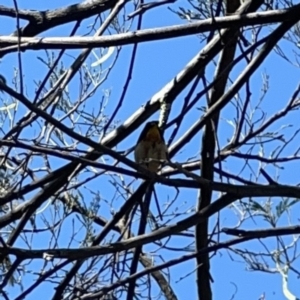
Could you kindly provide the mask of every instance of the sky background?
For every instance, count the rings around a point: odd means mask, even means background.
[[[162,41],[143,43],[139,46],[132,79],[123,105],[116,118],[120,125],[165,85],[196,55],[203,45],[197,36],[190,36]],[[258,300],[264,292],[266,300],[279,300],[284,299],[280,274],[270,274],[246,271],[244,262],[238,257],[229,255],[225,249],[215,254],[211,262],[211,273],[214,280],[212,286],[214,299]],[[265,61],[251,80],[252,102],[256,103],[260,98],[264,73],[269,75],[269,90],[262,105],[270,116],[284,106],[299,83],[299,68],[293,66],[273,52]],[[86,108],[92,110],[107,91],[111,91],[105,113],[109,115],[114,109],[122,93],[127,74],[132,45],[123,47],[116,65],[108,79],[88,102]],[[193,284],[194,280],[195,261],[190,261],[171,268],[171,283],[179,299],[196,299],[196,290]],[[33,100],[36,87],[34,83],[44,78],[47,70],[37,58],[46,54],[42,51],[28,51],[22,54],[23,71],[27,97]],[[145,13],[143,20],[143,29],[186,23],[164,6]],[[45,2],[40,1],[18,0],[19,8],[41,10],[52,9],[78,2],[76,1],[53,0]],[[0,64],[0,74],[4,74],[8,85],[12,87],[12,81],[18,66],[17,53],[5,55]],[[229,104],[222,115],[220,126],[220,144],[224,146],[231,137],[233,130],[231,123],[233,106]],[[199,133],[173,160],[182,162],[191,157],[199,155],[201,139]],[[279,181],[283,184],[297,184],[299,180],[297,175],[298,163],[287,163],[280,173]],[[51,298],[53,287],[49,284],[43,284],[25,299]],[[221,227],[233,227],[239,222],[232,210],[226,209],[220,215]],[[16,28],[15,20],[0,16],[0,35],[10,35]],[[177,139],[202,115],[201,110],[194,109],[184,121],[183,126],[176,138]],[[184,208],[195,207],[197,192],[184,190],[177,201],[185,202]],[[61,26],[41,34],[41,36],[68,36],[74,25]],[[126,150],[134,145],[142,127],[118,145],[118,150]],[[257,229],[269,227],[261,217],[254,221],[250,219],[241,227],[247,229]],[[299,120],[299,112],[295,111],[282,121],[277,123],[269,129],[276,129]],[[66,247],[72,222],[71,220],[66,222],[61,232],[60,247]],[[290,291],[300,298],[299,281],[290,271],[289,282]],[[243,161],[231,158],[226,166],[231,173],[236,174],[243,165]],[[103,178],[101,196],[109,200],[114,191],[112,186],[106,186],[107,178]],[[171,117],[178,115],[188,88],[180,96],[172,108]],[[158,186],[157,189],[165,202],[174,197],[175,191]],[[280,46],[291,58],[298,50],[285,40],[280,42]],[[80,51],[71,49],[64,57],[64,65],[67,69]],[[69,87],[70,94],[75,100],[79,95],[78,78],[74,78]],[[239,248],[264,250],[258,241],[243,243]],[[32,240],[35,248],[45,248],[49,244],[39,237]],[[94,21],[90,19],[82,23],[78,34],[86,34],[88,26]],[[299,144],[299,137],[295,137],[294,147],[287,147],[284,154],[290,156]],[[292,223],[297,225],[299,206],[295,206],[291,216]],[[36,136],[35,127],[23,133],[22,138]],[[246,65],[241,64],[232,71],[233,80]],[[51,167],[55,169],[67,162],[54,159]],[[213,63],[205,70],[208,77],[212,79],[214,68]],[[27,276],[23,286],[30,285],[36,276]],[[21,292],[16,288],[11,290],[10,297],[12,299]],[[170,7],[186,6],[186,1],[180,0]],[[2,0],[1,5],[13,7],[13,1]],[[96,187],[93,182],[87,186],[87,198],[90,194],[88,189],[92,190]],[[25,109],[21,104],[17,119],[24,115]],[[91,54],[85,63],[89,65],[96,61]],[[109,211],[105,204],[101,211],[108,218]],[[267,157],[273,149],[273,144],[265,148]],[[180,247],[179,239],[174,238],[171,245]],[[288,225],[286,216],[278,223],[283,226]],[[268,239],[266,244],[270,246],[275,245],[275,239]],[[292,134],[294,128],[285,128],[287,136]],[[269,174],[275,175],[275,169],[267,167]],[[183,252],[176,252],[170,259],[183,255]],[[24,242],[20,240],[14,246],[24,247]],[[206,101],[204,97],[197,107],[204,106]],[[45,263],[41,261],[33,263],[38,267]],[[107,67],[114,57],[115,52],[107,62]],[[123,202],[115,202],[116,208],[121,206]],[[171,133],[170,129],[165,134],[167,140]],[[216,218],[212,217],[211,225],[215,224]],[[78,233],[78,241],[84,234]],[[222,236],[222,241],[231,238]],[[299,261],[293,266],[299,268]],[[284,239],[291,242],[290,236]],[[270,28],[266,27],[265,32],[269,32]],[[249,171],[245,170],[244,179]],[[157,119],[157,114],[150,119]],[[152,246],[146,246],[147,251]],[[128,158],[133,158],[131,153]],[[99,231],[100,227],[94,227]]]

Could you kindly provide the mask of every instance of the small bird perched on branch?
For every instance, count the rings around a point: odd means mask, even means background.
[[[151,121],[146,124],[138,140],[137,144],[135,148],[134,155],[135,161],[140,164],[144,167],[153,172],[157,172],[160,166],[164,161],[168,160],[168,149],[165,143],[162,132],[158,125],[158,121]]]
[[[158,124],[160,123],[156,121],[152,121],[147,123],[141,133],[134,151],[134,157],[136,162],[147,169],[152,172],[157,172],[159,168],[163,162],[169,159],[168,154],[168,149],[165,143],[162,132]],[[154,182],[149,181],[148,191],[151,191],[145,194],[145,198],[150,200],[152,191],[154,192],[155,200],[157,208],[158,213],[161,220],[162,220],[162,215],[160,209],[159,203],[154,189]],[[145,217],[149,214],[145,213]],[[148,211],[148,208],[145,210]]]

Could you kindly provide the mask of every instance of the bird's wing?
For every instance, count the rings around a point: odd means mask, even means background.
[[[139,142],[135,148],[134,154],[134,158],[136,163],[141,163],[144,159],[145,161],[146,155],[145,146],[143,141],[141,142]]]

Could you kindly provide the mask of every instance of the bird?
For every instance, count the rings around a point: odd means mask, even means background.
[[[134,154],[135,162],[152,172],[157,172],[164,161],[169,161],[168,149],[164,139],[162,131],[159,126],[159,121],[151,121],[146,124],[140,135],[134,150]],[[154,192],[155,200],[158,213],[160,220],[163,220],[157,196],[156,195],[154,187],[154,182],[150,181],[147,189],[151,193],[146,193],[145,199],[148,199],[147,194],[151,196],[152,191]],[[147,213],[144,214],[147,216]]]
[[[163,162],[168,160],[168,149],[164,139],[163,134],[159,126],[159,121],[151,121],[146,124],[140,135],[135,148],[134,154],[135,162],[146,168],[150,171],[156,173]]]

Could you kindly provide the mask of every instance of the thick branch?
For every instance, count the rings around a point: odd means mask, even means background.
[[[15,9],[6,7],[1,5],[0,8],[0,15],[15,18],[17,14],[20,19],[24,19],[30,21],[27,25],[19,30],[20,34],[23,36],[34,36],[42,32],[54,27],[72,22],[79,21],[93,16],[101,13],[112,8],[116,4],[117,0],[94,0],[92,1],[84,1],[80,3],[71,5],[65,7],[52,10],[41,11],[27,10],[20,10],[16,11]],[[13,35],[17,35],[16,31]]]
[[[142,245],[141,241],[146,242],[143,244],[149,243],[147,239],[143,236],[129,239],[122,242],[116,243],[109,245],[105,246],[101,246],[89,247],[77,249],[64,249],[64,248],[52,250],[47,249],[31,250],[13,247],[0,248],[0,253],[6,255],[15,255],[22,259],[30,259],[41,258],[45,259],[60,258],[67,258],[77,260],[90,257],[120,252],[121,251],[128,250],[135,247],[135,245]],[[239,237],[244,238],[251,239],[264,238],[276,236],[280,236],[296,234],[300,234],[300,226],[291,226],[279,228],[269,229],[254,231],[244,231],[240,230]],[[223,231],[229,234],[234,234],[231,229],[224,228]],[[157,230],[158,231],[162,231],[165,229]]]
[[[225,28],[230,28],[234,27],[239,28],[244,26],[270,24],[270,23],[283,22],[288,20],[299,19],[300,9],[300,4],[285,10],[275,10],[266,12],[254,13],[250,13],[246,15],[234,15],[223,17],[210,18],[205,20],[197,21],[190,24],[169,26],[167,27],[148,29],[108,36],[96,37],[50,37],[46,38],[38,37],[34,38],[22,37],[20,40],[20,50],[59,49],[76,49],[89,48],[104,47],[128,45],[135,43],[147,42],[157,40],[162,40],[184,36],[197,34],[213,30]],[[10,36],[0,36],[0,56],[9,53],[18,51],[18,37]]]

